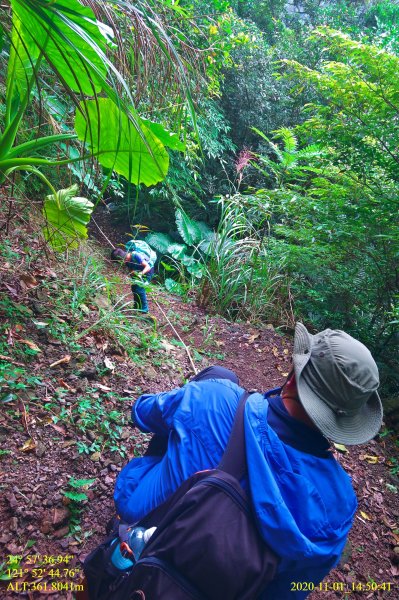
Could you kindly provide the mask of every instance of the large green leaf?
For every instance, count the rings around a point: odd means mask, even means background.
[[[173,150],[176,150],[184,152],[185,148],[185,144],[179,139],[178,135],[167,130],[159,123],[153,122],[147,119],[142,119],[142,123],[167,147]]]
[[[76,0],[59,0],[55,2],[51,0],[11,0],[13,15],[13,25],[17,18],[19,22],[19,32],[24,44],[30,49],[33,43],[43,54],[47,61],[61,76],[65,84],[75,91],[87,95],[93,95],[101,91],[101,79],[106,75],[106,69],[103,58],[107,49],[106,39],[97,25],[93,11]]]
[[[32,39],[31,36],[27,35],[26,29],[17,14],[13,14],[13,24],[10,43],[10,54],[8,63],[6,91],[7,97],[7,110],[6,125],[13,119],[19,108],[22,101],[27,98],[28,91],[32,85],[31,81],[35,64],[39,55],[39,50]]]
[[[80,239],[87,239],[87,226],[94,207],[93,203],[85,198],[75,196],[78,190],[78,186],[76,184],[66,189],[59,190],[56,195],[52,194],[46,197],[44,204],[43,213],[46,220],[46,226],[44,230],[44,234],[47,241],[49,241],[54,250],[60,252],[64,251],[68,248],[77,246]]]
[[[180,260],[185,256],[187,255],[187,251],[188,249],[186,245],[185,244],[181,244],[175,243],[176,244],[171,244],[168,248],[167,252],[171,257],[175,259]]]
[[[164,284],[165,288],[171,293],[181,296],[184,296],[187,290],[187,286],[185,286],[178,282],[170,278],[166,278]]]
[[[163,233],[157,232],[152,232],[146,236],[145,240],[149,245],[157,250],[162,254],[166,254],[170,245],[174,243],[173,239],[168,235]]]
[[[201,231],[196,222],[190,219],[185,212],[180,209],[176,209],[176,224],[179,232],[184,242],[189,245],[194,245],[201,240]]]
[[[145,126],[141,126],[141,135],[133,126],[126,114],[122,112],[112,100],[100,97],[97,101],[93,100],[81,103],[82,111],[86,114],[77,113],[75,121],[75,129],[80,140],[84,141],[88,144],[100,163],[105,167],[113,170],[122,175],[130,182],[136,184],[143,183],[148,186],[153,185],[164,179],[167,173],[169,162],[169,157],[161,141]],[[137,121],[139,118],[133,113]]]
[[[187,265],[187,269],[190,274],[197,279],[201,279],[204,275],[205,271],[205,267],[199,261],[195,261],[192,265]]]

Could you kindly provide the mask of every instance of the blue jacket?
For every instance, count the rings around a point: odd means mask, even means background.
[[[249,491],[259,528],[265,541],[281,558],[278,576],[269,586],[261,600],[283,600],[305,598],[310,591],[292,591],[293,583],[318,584],[338,561],[346,540],[357,504],[350,479],[329,451],[313,454],[282,441],[295,427],[307,438],[321,435],[293,418],[280,408],[281,423],[278,413],[267,415],[273,405],[268,395],[251,394],[246,404],[244,422],[248,472],[248,478],[244,485]],[[216,379],[190,383],[173,391],[141,396],[132,408],[132,418],[141,430],[168,436],[168,449],[164,457],[145,457],[133,459],[120,473],[115,487],[115,502],[118,513],[125,521],[137,521],[169,496],[184,480],[197,471],[217,466],[228,440],[242,388],[230,381]]]

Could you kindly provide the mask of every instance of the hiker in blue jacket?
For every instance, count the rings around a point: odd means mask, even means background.
[[[382,420],[382,406],[377,391],[379,384],[378,369],[368,349],[361,343],[342,331],[328,329],[312,336],[301,323],[296,325],[293,355],[293,369],[283,387],[268,392],[251,394],[246,402],[244,422],[247,465],[247,476],[243,484],[250,496],[259,529],[266,543],[280,558],[278,573],[263,595],[261,600],[279,600],[305,598],[321,581],[338,562],[351,527],[357,503],[350,479],[332,454],[330,441],[348,445],[366,443],[378,433]],[[134,523],[169,497],[195,471],[217,467],[227,443],[242,390],[235,374],[222,367],[209,367],[184,386],[169,392],[142,395],[132,407],[132,420],[141,431],[155,433],[153,440],[164,450],[131,461],[120,473],[115,487],[115,501],[118,514],[126,521]]]
[[[130,251],[125,251],[120,248],[117,248],[111,251],[111,260],[123,263],[134,275],[133,282],[131,286],[134,302],[134,306],[142,313],[148,313],[149,309],[145,287],[137,278],[143,279],[149,283],[154,275],[154,268],[151,264],[148,255],[139,249]]]

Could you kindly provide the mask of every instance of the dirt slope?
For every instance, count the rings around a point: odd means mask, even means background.
[[[0,598],[29,597],[73,598],[79,585],[81,562],[104,536],[104,525],[113,514],[113,487],[118,473],[130,458],[141,455],[150,437],[128,426],[130,403],[140,392],[154,392],[179,386],[193,374],[193,363],[198,370],[212,364],[220,364],[237,371],[242,385],[252,389],[265,390],[280,384],[290,367],[291,340],[276,333],[271,325],[260,328],[244,323],[232,324],[219,317],[207,315],[193,304],[185,304],[155,287],[150,304],[156,323],[135,318],[139,325],[129,343],[141,350],[135,356],[100,328],[81,330],[78,350],[68,342],[45,335],[37,323],[48,320],[46,299],[40,295],[40,280],[57,285],[63,276],[42,258],[34,264],[24,261],[19,270],[9,263],[2,264],[1,294],[22,311],[17,323],[8,326],[7,304],[0,304],[1,334],[9,344],[6,353],[16,374],[22,366],[13,349],[27,343],[34,352],[27,363],[30,379],[18,390],[16,377],[11,394],[0,394],[1,485],[0,510],[0,556],[6,562],[1,572],[10,578],[0,586]],[[359,497],[359,508],[342,563],[326,580],[321,589],[312,593],[312,600],[352,597],[398,599],[399,551],[399,483],[394,471],[398,453],[394,437],[389,434],[366,445],[336,455],[351,475]],[[89,484],[72,488],[71,475],[76,480],[95,480]],[[64,492],[85,494],[84,500],[71,500]],[[65,576],[54,571],[54,561],[68,571]],[[94,314],[89,305],[86,328],[90,327]],[[22,556],[22,561],[12,563],[10,556]],[[294,582],[305,587],[307,582]],[[117,450],[125,449],[123,457]]]

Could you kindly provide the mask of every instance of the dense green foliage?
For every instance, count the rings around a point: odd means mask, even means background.
[[[218,112],[218,150],[204,158],[204,174],[197,167],[197,178],[204,184],[211,175],[213,188],[202,187],[201,200],[207,204],[206,217],[216,232],[209,256],[202,257],[205,273],[197,295],[202,304],[231,316],[270,319],[277,323],[290,325],[299,318],[318,329],[326,327],[343,328],[370,346],[379,363],[386,389],[393,392],[399,381],[397,356],[398,328],[398,234],[397,129],[399,88],[395,74],[398,70],[396,24],[399,8],[382,1],[366,6],[362,3],[302,3],[308,18],[298,13],[286,14],[283,4],[263,2],[232,2],[236,12],[231,22],[236,36],[241,33],[245,42],[230,48],[230,63],[223,65],[219,97],[208,99],[208,129],[202,136],[205,152],[209,152],[208,137]],[[185,192],[179,198],[191,215],[202,220],[203,214]],[[174,234],[173,222],[167,231],[164,223],[163,232]],[[219,193],[223,201],[208,204]],[[320,26],[328,20],[336,29]]]
[[[40,168],[85,161],[88,157],[95,158],[107,171],[123,175],[130,183],[152,185],[164,179],[168,170],[169,158],[165,146],[175,150],[184,150],[184,145],[159,122],[142,118],[134,107],[135,102],[127,81],[118,67],[117,45],[113,40],[116,31],[96,18],[94,11],[77,0],[56,3],[46,0],[38,2],[11,0],[10,7],[1,7],[1,14],[6,25],[0,66],[3,72],[4,86],[0,91],[4,101],[3,117],[0,129],[0,182],[5,183],[15,171],[25,171],[36,174],[51,190],[55,208],[59,213],[73,210],[70,221],[62,217],[52,218],[64,238],[63,248],[69,244],[67,240],[86,236],[86,230],[75,226],[79,212],[82,225],[88,222],[84,214],[91,204],[86,202],[84,212],[80,211],[81,204],[70,195],[68,204],[61,206],[60,195]],[[136,21],[140,20],[154,36],[167,63],[171,63],[174,50],[160,26],[141,11],[125,2],[114,2],[111,8],[123,23],[131,19],[130,11],[136,11]],[[43,89],[44,107],[55,131],[48,133],[42,123],[42,112],[37,113],[35,128],[29,127],[29,111],[33,100],[41,101]],[[55,87],[69,104],[60,120],[55,117],[63,107],[47,93],[56,76],[57,80]],[[182,88],[187,87],[183,68],[175,54],[174,68],[177,73],[182,72]],[[75,145],[75,156],[66,145],[78,139],[83,143]],[[101,2],[105,17],[109,17],[109,3]],[[74,129],[69,120],[74,107],[76,111]],[[51,230],[47,227],[47,240],[52,242]],[[64,157],[54,156],[60,150]],[[57,241],[53,246],[58,250],[60,246]]]
[[[21,181],[27,194],[29,170],[39,170],[44,180],[55,178],[44,206],[53,214],[43,234],[62,250],[70,244],[56,230],[73,228],[84,238],[90,204],[81,203],[85,195],[96,205],[103,194],[122,223],[149,228],[148,239],[160,255],[160,272],[169,290],[196,297],[203,306],[234,318],[262,319],[290,328],[297,318],[314,328],[341,327],[368,344],[378,359],[388,392],[392,393],[399,380],[398,356],[398,213],[399,11],[398,2],[352,0],[287,2],[267,0],[149,0],[140,2],[75,0],[71,3],[12,0],[2,33],[1,94],[6,103],[0,113],[0,172],[7,179],[14,168],[25,169]],[[71,185],[80,183],[79,194]]]

